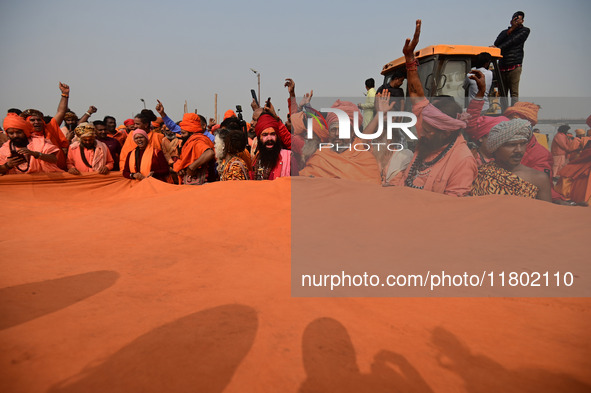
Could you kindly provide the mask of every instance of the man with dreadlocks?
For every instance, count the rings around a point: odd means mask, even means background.
[[[15,113],[8,113],[3,123],[3,127],[9,139],[0,148],[0,175],[11,174],[47,172],[61,172],[61,169],[56,166],[57,154],[60,150],[48,140],[41,136],[33,134],[33,125]]]
[[[409,166],[404,172],[400,172],[392,181],[392,185],[399,185],[441,193],[448,195],[463,196],[468,195],[477,172],[477,164],[460,131],[466,127],[466,123],[455,118],[461,111],[459,105],[450,97],[435,99],[432,104],[425,98],[423,89],[417,71],[418,63],[413,53],[420,37],[421,20],[417,20],[413,40],[407,39],[403,49],[406,61],[408,87],[413,107],[413,112],[417,117],[416,127],[419,139],[415,153]]]

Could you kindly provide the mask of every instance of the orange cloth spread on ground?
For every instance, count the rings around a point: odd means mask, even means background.
[[[369,151],[356,151],[352,146],[351,150],[346,150],[341,153],[325,148],[316,151],[308,160],[304,169],[300,170],[299,175],[307,177],[334,178],[374,183],[378,184],[381,183],[380,169],[378,163],[373,154]],[[361,139],[356,138],[352,145],[362,143]]]
[[[182,146],[180,158],[173,164],[173,169],[177,172],[184,169],[196,160],[208,149],[213,149],[214,145],[210,139],[201,133],[193,133],[189,139]]]
[[[311,232],[310,253],[338,252],[344,245],[358,263],[348,274],[375,273],[366,267],[368,251],[383,243],[391,248],[378,259],[394,275],[402,263],[428,262],[445,273],[459,261],[470,261],[469,274],[483,274],[486,265],[494,269],[496,287],[504,271],[506,286],[509,272],[546,272],[522,269],[533,260],[555,267],[549,274],[571,270],[577,277],[572,288],[561,288],[566,296],[589,279],[587,247],[591,209],[563,207],[531,199],[496,196],[456,199],[400,187],[387,187],[330,179],[291,178],[265,182],[235,181],[194,187],[170,185],[151,178],[134,182],[115,174],[55,174],[0,176],[0,213],[5,224],[1,246],[2,270],[0,277],[0,347],[2,391],[31,393],[178,392],[395,392],[590,392],[591,386],[589,332],[591,328],[591,298],[473,297],[477,288],[466,288],[466,297],[294,297],[291,277],[294,228],[302,225]],[[298,204],[308,209],[300,223],[292,213]],[[565,267],[571,260],[581,264],[576,270]],[[428,271],[414,268],[413,273],[425,275]],[[245,235],[245,228],[251,228],[257,234]],[[320,265],[323,260],[311,258],[311,264]],[[531,294],[545,290],[531,287]]]
[[[126,138],[125,143],[122,148],[120,156],[120,168],[124,168],[126,159],[129,153],[135,149],[137,145],[133,139],[133,135],[130,135],[130,137]],[[151,131],[148,134],[149,145],[158,150],[162,150],[161,142],[165,135]]]

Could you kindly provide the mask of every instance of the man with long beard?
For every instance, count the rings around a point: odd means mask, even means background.
[[[61,169],[57,167],[57,154],[60,150],[48,140],[41,136],[33,135],[33,127],[30,122],[13,113],[9,113],[4,120],[3,125],[9,140],[0,147],[0,175],[46,172],[61,172]]]
[[[278,139],[279,121],[267,113],[261,114],[256,123],[255,130],[257,137],[257,152],[253,161],[253,170],[250,174],[251,180],[273,180],[279,177],[291,176],[291,151],[282,148],[281,142]]]
[[[408,88],[413,107],[413,113],[418,117],[416,126],[419,139],[415,153],[409,167],[394,178],[390,184],[427,190],[448,195],[463,196],[468,195],[477,172],[476,162],[460,131],[466,127],[466,123],[455,118],[457,114],[462,112],[460,106],[450,97],[435,98],[431,104],[425,97],[423,89],[417,71],[418,62],[415,58],[414,51],[419,40],[421,21],[417,19],[415,32],[413,40],[407,39],[403,49],[406,61]]]
[[[93,125],[85,122],[78,125],[75,129],[75,133],[80,140],[72,143],[69,148],[67,161],[68,173],[75,175],[79,175],[83,172],[94,172],[106,175],[113,169],[114,161],[107,145],[100,141],[96,140],[96,131]]]

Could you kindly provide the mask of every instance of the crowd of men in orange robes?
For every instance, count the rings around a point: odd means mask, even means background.
[[[55,117],[44,117],[40,111],[11,109],[4,120],[0,156],[0,175],[11,174],[66,171],[73,175],[89,172],[104,174],[119,170],[124,178],[140,181],[148,177],[182,185],[198,185],[215,181],[240,180],[270,180],[288,176],[327,177],[369,182],[386,186],[401,186],[456,196],[501,194],[529,197],[557,203],[586,205],[591,197],[591,131],[576,129],[576,136],[567,136],[568,126],[560,127],[549,151],[533,133],[532,127],[536,125],[539,107],[533,103],[517,102],[500,116],[482,116],[486,86],[484,74],[476,70],[470,76],[479,88],[465,113],[452,97],[426,98],[417,72],[418,62],[414,55],[420,37],[421,23],[418,19],[413,38],[406,41],[403,50],[405,56],[408,97],[416,119],[417,141],[409,140],[402,131],[386,139],[386,132],[372,140],[389,120],[386,114],[398,105],[386,88],[375,96],[375,116],[364,119],[357,104],[339,99],[331,107],[348,115],[350,131],[343,131],[337,111],[322,114],[311,106],[312,91],[297,104],[294,80],[287,79],[289,115],[285,124],[279,117],[269,99],[262,107],[253,99],[253,119],[248,123],[232,110],[227,111],[220,125],[196,113],[185,113],[181,121],[176,122],[168,117],[160,100],[154,111],[146,109],[117,127],[115,118],[109,116],[90,123],[90,117],[98,110],[93,106],[80,118],[68,109],[70,87],[60,82],[61,97]],[[400,148],[389,149],[384,142],[392,142]],[[408,141],[415,142],[414,151],[405,146]],[[591,115],[586,122],[591,128]]]

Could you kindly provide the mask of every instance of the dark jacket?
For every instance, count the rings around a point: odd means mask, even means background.
[[[501,53],[503,57],[500,61],[500,68],[505,68],[516,65],[522,64],[524,55],[524,44],[530,33],[530,29],[526,27],[520,27],[512,32],[511,34],[508,34],[508,29],[503,30],[498,36],[494,43],[495,46],[501,49]]]

